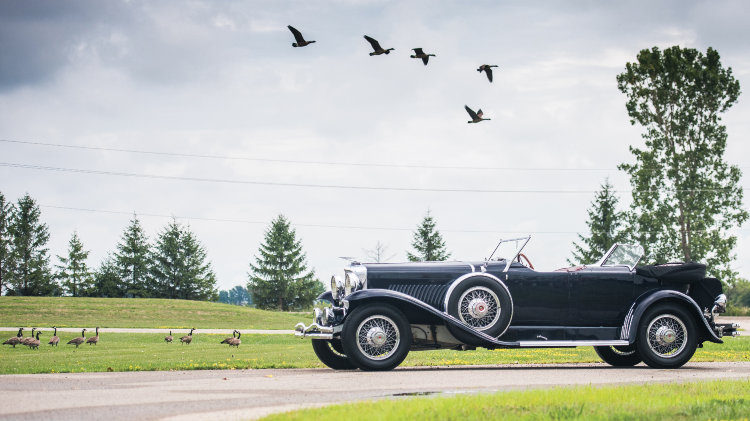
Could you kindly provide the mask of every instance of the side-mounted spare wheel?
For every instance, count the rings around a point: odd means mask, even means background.
[[[669,303],[654,305],[645,312],[638,327],[636,343],[638,353],[646,364],[654,368],[678,368],[688,362],[693,355],[697,347],[697,336],[694,317],[681,306]]]
[[[412,336],[409,322],[400,310],[388,304],[381,304],[373,303],[363,305],[355,309],[346,319],[341,334],[341,339],[344,351],[352,363],[362,370],[372,371],[381,370],[389,370],[398,366],[406,357],[411,346]]]
[[[594,349],[598,356],[605,362],[614,367],[629,367],[634,366],[643,361],[637,352],[635,345],[629,345],[627,346],[595,346]]]
[[[311,344],[316,355],[320,360],[324,364],[330,368],[337,370],[349,370],[357,368],[345,354],[340,340],[336,339],[329,340],[313,339]]]
[[[462,281],[450,292],[447,301],[447,313],[458,319],[464,324],[493,337],[497,337],[505,332],[511,321],[513,310],[513,303],[509,292],[503,284],[496,280],[484,275],[476,275]],[[478,345],[482,342],[472,335],[460,329],[449,324],[448,327],[450,331],[458,340],[471,345]]]

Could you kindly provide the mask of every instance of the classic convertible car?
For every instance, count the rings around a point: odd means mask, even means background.
[[[636,266],[644,253],[640,245],[616,244],[595,264],[544,272],[535,271],[530,261],[522,252],[530,237],[500,241],[488,260],[476,262],[431,262],[390,264],[350,263],[342,277],[335,275],[331,280],[331,290],[319,296],[314,309],[314,322],[308,326],[301,322],[294,328],[297,336],[311,339],[314,352],[325,365],[334,369],[388,370],[397,367],[411,350],[451,349],[469,350],[481,347],[489,349],[592,346],[604,361],[614,366],[634,366],[642,361],[654,368],[676,368],[685,364],[705,341],[722,343],[722,336],[737,336],[737,324],[716,324],[715,315],[725,311],[726,301],[721,282],[714,278],[705,278],[705,265],[693,263]]]

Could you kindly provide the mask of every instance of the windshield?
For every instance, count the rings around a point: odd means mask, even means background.
[[[644,255],[644,250],[642,246],[635,244],[615,244],[605,255],[600,262],[600,266],[626,266],[631,270],[635,267],[638,262]]]
[[[488,259],[488,261],[494,260],[499,261],[507,260],[505,271],[507,271],[511,263],[523,249],[530,239],[532,237],[528,236],[526,237],[507,239],[501,239]]]

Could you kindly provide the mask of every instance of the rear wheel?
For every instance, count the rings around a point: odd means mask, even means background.
[[[688,362],[693,355],[697,347],[696,329],[693,317],[681,307],[673,304],[661,304],[653,307],[644,314],[638,328],[637,343],[637,351],[647,365],[654,368],[678,368]]]
[[[411,330],[408,321],[401,311],[392,306],[384,304],[369,304],[358,308],[351,313],[344,324],[341,335],[343,348],[346,354],[354,365],[363,370],[373,371],[380,370],[390,370],[398,366],[408,354],[412,340]]]
[[[636,365],[642,361],[641,357],[637,353],[635,345],[631,345],[627,346],[595,346],[594,349],[598,356],[605,362],[616,367],[628,367]]]
[[[320,360],[324,364],[330,368],[337,370],[349,370],[357,368],[344,353],[341,341],[337,339],[327,340],[313,339],[311,344],[316,355]]]

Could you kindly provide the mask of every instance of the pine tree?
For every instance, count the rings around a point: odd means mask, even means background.
[[[416,253],[407,252],[407,256],[410,261],[443,261],[448,259],[452,255],[446,251],[444,239],[436,228],[436,224],[428,209],[428,211],[422,222],[414,233],[412,245]]]
[[[300,241],[296,239],[296,232],[291,227],[289,222],[283,215],[279,215],[271,224],[265,235],[264,243],[259,247],[259,256],[255,256],[255,264],[250,263],[248,290],[256,306],[262,309],[273,309],[285,311],[303,309],[309,307],[317,296],[325,290],[322,283],[315,279],[313,270],[308,271],[305,256]]]
[[[618,198],[613,190],[612,186],[607,178],[597,194],[588,211],[588,220],[586,224],[589,228],[590,236],[577,235],[581,244],[573,243],[573,258],[567,260],[571,265],[582,264],[589,264],[597,261],[615,243],[624,241],[626,236],[622,227],[625,221],[625,213],[617,210]]]
[[[52,295],[58,293],[58,289],[50,272],[48,250],[46,246],[49,239],[48,226],[40,221],[41,212],[37,203],[27,194],[18,200],[9,227],[9,232],[12,238],[11,243],[10,264],[8,274],[8,282],[11,286],[11,292],[15,295]]]
[[[126,297],[148,297],[151,295],[150,264],[150,246],[147,238],[135,213],[129,225],[125,230],[120,242],[117,246],[117,251],[114,258],[118,269],[121,282],[120,288]]]
[[[5,197],[1,191],[0,193],[0,295],[2,295],[7,282],[7,274],[9,270],[11,246],[11,237],[9,233],[9,225],[12,218],[13,210],[12,204],[7,202]]]
[[[57,256],[61,264],[56,266],[58,270],[56,277],[66,293],[74,297],[82,296],[86,296],[92,293],[93,279],[86,262],[90,251],[85,250],[76,232],[71,235],[67,256]]]
[[[154,248],[151,275],[153,279],[154,296],[175,299],[206,300],[215,300],[218,296],[215,288],[216,280],[214,273],[204,248],[190,230],[173,220],[161,231]]]
[[[94,296],[112,298],[125,296],[120,275],[120,271],[117,264],[116,258],[109,254],[102,262],[99,268],[93,273],[94,282],[91,295]]]

